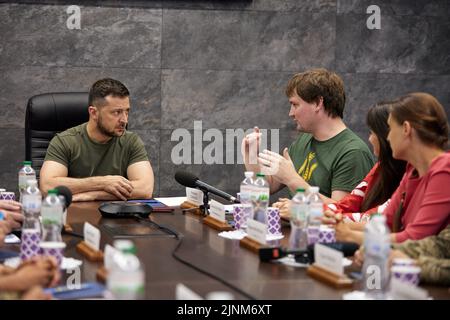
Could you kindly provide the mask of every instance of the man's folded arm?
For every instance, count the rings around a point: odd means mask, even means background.
[[[61,185],[68,187],[74,195],[75,194],[92,191],[100,191],[104,189],[104,182],[102,177],[74,178],[68,177],[68,170],[66,166],[60,163],[53,161],[48,160],[44,162],[40,172],[40,187],[42,192],[46,194],[49,190]]]
[[[153,171],[151,165],[149,161],[141,161],[131,164],[127,169],[127,176],[133,187],[131,194],[131,199],[147,199],[152,198],[153,194],[154,184],[154,176]]]
[[[101,201],[116,200],[120,199],[121,200],[125,200],[127,199],[122,196],[120,197],[108,192],[104,191],[86,191],[88,192],[84,192],[73,195],[72,201],[74,202],[91,201]]]

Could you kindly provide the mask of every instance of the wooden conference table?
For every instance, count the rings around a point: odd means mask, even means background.
[[[313,279],[308,276],[305,269],[274,263],[262,263],[256,254],[239,246],[239,241],[226,239],[218,236],[218,231],[203,224],[200,217],[189,213],[183,214],[179,208],[173,213],[151,213],[151,219],[159,224],[166,225],[184,236],[177,253],[180,257],[199,267],[224,279],[257,299],[341,299],[343,294],[353,289],[337,290]],[[137,254],[145,266],[146,284],[146,299],[175,299],[175,288],[178,283],[182,283],[203,297],[211,291],[227,291],[233,294],[236,299],[244,299],[245,297],[221,283],[172,258],[172,253],[179,241],[167,234],[152,236],[131,238],[137,246]],[[100,202],[73,203],[68,210],[68,222],[76,232],[82,233],[82,225],[86,221],[101,229],[101,250],[106,243],[113,244],[113,238],[105,227],[135,224],[137,228],[147,225],[132,219],[104,219],[97,209]],[[65,256],[84,260],[81,269],[82,281],[96,281],[96,270],[102,265],[88,261],[76,251],[75,247],[81,239],[66,234],[63,239],[67,244]],[[431,296],[437,299],[450,299],[449,288],[424,286]],[[282,244],[287,245],[289,228],[283,228],[284,237]]]

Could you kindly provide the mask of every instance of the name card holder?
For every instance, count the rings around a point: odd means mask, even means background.
[[[186,200],[180,206],[180,207],[183,211],[183,213],[189,213],[193,214],[197,216],[201,216],[203,215],[203,211],[200,209],[199,205],[197,205],[191,202]]]
[[[208,216],[203,219],[203,223],[216,230],[223,231],[228,231],[233,230],[233,227],[231,226],[227,223],[216,219],[211,216]]]
[[[345,275],[340,275],[330,271],[316,264],[314,264],[307,268],[307,274],[313,278],[317,280],[327,284],[333,287],[338,289],[343,288],[348,288],[353,286],[354,281]]]
[[[240,246],[248,250],[257,254],[259,253],[259,249],[260,249],[267,246],[262,244],[247,236],[240,240]]]
[[[84,240],[77,244],[76,249],[80,254],[86,257],[89,261],[98,262],[102,262],[104,257],[103,252],[99,250],[100,240],[100,231],[89,223],[85,222],[84,227]]]
[[[70,226],[72,225],[70,225],[66,223],[66,224],[63,225],[63,227],[64,231],[70,233],[74,232],[73,228]]]
[[[342,265],[343,253],[323,245],[316,243],[314,249],[314,257],[315,263],[311,266],[307,268],[307,274],[315,279],[332,286],[335,288],[345,288],[353,286],[353,280],[346,276]]]
[[[225,215],[225,206],[222,204],[214,200],[211,200],[209,204],[209,215],[203,219],[203,223],[217,230],[222,231],[228,231],[234,229],[226,222]]]
[[[108,276],[108,272],[105,266],[100,266],[102,267],[99,267],[96,273],[96,278],[99,282],[103,283],[107,283],[106,282]]]
[[[268,247],[266,242],[267,226],[263,223],[256,221],[252,219],[247,219],[247,230],[248,236],[247,236],[240,240],[240,246],[249,250],[254,253],[258,254],[260,249],[264,247]]]
[[[114,257],[119,251],[115,248],[112,246],[108,244],[106,244],[104,248],[104,262],[103,266],[99,267],[97,270],[96,275],[96,279],[100,282],[105,283],[107,279],[108,275],[108,270],[113,267],[114,261]]]
[[[183,214],[186,213],[191,213],[195,215],[202,216],[203,216],[203,211],[201,206],[203,203],[203,192],[200,190],[192,188],[186,187],[186,196],[187,200],[183,202],[180,206],[182,210]]]
[[[99,250],[94,249],[84,241],[79,242],[76,247],[77,252],[86,257],[89,261],[94,262],[102,262],[104,257],[103,252]]]

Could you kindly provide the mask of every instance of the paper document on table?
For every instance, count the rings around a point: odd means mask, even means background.
[[[155,198],[155,200],[157,200],[170,207],[175,207],[179,206],[188,199],[186,198],[188,197],[162,197],[158,198]]]

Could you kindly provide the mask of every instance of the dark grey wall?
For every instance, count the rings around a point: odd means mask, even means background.
[[[334,70],[344,77],[348,98],[344,119],[350,127],[366,140],[365,114],[369,106],[378,100],[392,98],[411,91],[426,91],[436,96],[449,112],[450,102],[450,2],[446,0],[369,0],[262,0],[206,1],[83,1],[81,8],[81,30],[68,30],[66,8],[78,1],[23,1],[0,3],[0,185],[13,191],[17,182],[16,171],[24,156],[24,113],[27,99],[33,95],[51,91],[86,91],[96,79],[107,76],[117,78],[126,84],[132,92],[132,112],[129,128],[140,134],[146,145],[156,176],[156,195],[180,194],[181,188],[174,182],[173,175],[180,167],[194,171],[203,179],[227,191],[236,192],[243,170],[241,165],[174,165],[169,157],[175,143],[170,141],[172,131],[177,128],[193,129],[193,120],[202,120],[204,129],[250,128],[256,125],[262,128],[280,128],[280,148],[287,146],[296,135],[293,124],[288,117],[289,106],[284,95],[284,86],[293,73],[313,67],[326,67]],[[381,30],[367,30],[365,9],[373,3],[381,7]]]

